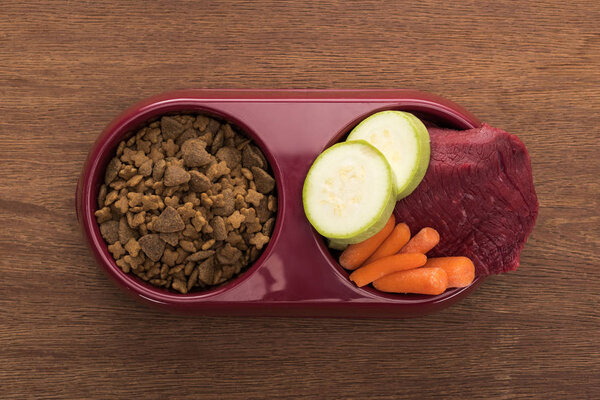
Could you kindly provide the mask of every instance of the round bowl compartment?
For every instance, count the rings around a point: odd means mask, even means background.
[[[76,211],[89,245],[100,266],[118,285],[134,295],[157,304],[186,303],[208,298],[232,289],[245,280],[257,270],[272,251],[281,230],[281,209],[283,202],[284,191],[279,189],[282,181],[281,173],[277,162],[259,135],[241,121],[216,108],[208,107],[199,100],[184,98],[169,98],[168,101],[148,99],[131,107],[113,120],[97,139],[90,151],[77,185]],[[133,135],[135,131],[146,123],[163,115],[192,114],[203,114],[229,123],[246,136],[262,151],[268,162],[276,183],[275,189],[278,203],[278,209],[275,215],[275,223],[270,240],[257,259],[238,275],[219,285],[205,290],[183,294],[154,286],[131,274],[124,273],[116,264],[114,259],[107,249],[107,245],[101,235],[94,213],[97,209],[97,201],[98,191],[102,183],[106,166],[115,153],[116,148],[121,141]]]
[[[332,138],[322,151],[335,144],[343,141],[356,125],[369,116],[380,111],[393,110],[411,112],[424,122],[427,127],[431,125],[461,130],[475,128],[480,124],[477,119],[446,100],[443,105],[438,103],[433,106],[426,104],[413,104],[381,107],[359,116],[334,134]],[[401,294],[388,293],[379,291],[370,285],[360,288],[356,286],[349,279],[349,274],[337,261],[341,252],[327,247],[326,239],[313,229],[315,240],[330,267],[356,291],[362,292],[372,298],[379,298],[394,302],[405,304],[428,304],[445,302],[455,297],[462,297],[467,293],[472,291],[486,279],[477,276],[469,286],[462,288],[452,288],[439,295]]]

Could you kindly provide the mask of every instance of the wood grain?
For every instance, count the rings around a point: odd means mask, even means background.
[[[328,0],[318,2],[270,1],[227,2],[75,1],[4,2],[0,10],[0,395],[3,399],[46,398],[319,398],[323,399],[478,398],[598,398],[600,394],[600,278],[600,157],[600,38],[598,2],[421,1],[414,4],[378,1],[347,2]],[[141,98],[167,90],[193,87],[226,88],[414,88],[433,92],[460,103],[483,120],[518,135],[529,148],[541,207],[538,223],[522,255],[522,265],[517,272],[489,279],[474,295],[444,312],[414,320],[384,321],[266,318],[195,318],[167,315],[134,303],[110,283],[96,267],[79,232],[74,213],[73,197],[76,180],[89,148],[102,128],[121,110]]]

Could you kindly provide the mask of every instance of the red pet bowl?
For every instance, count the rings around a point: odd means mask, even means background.
[[[458,129],[469,129],[479,125],[477,118],[459,106],[445,99],[421,92],[405,90],[187,90],[168,93],[144,100],[125,111],[108,125],[91,149],[79,180],[76,197],[77,215],[86,238],[100,266],[118,285],[139,299],[168,310],[207,315],[281,315],[359,317],[406,317],[423,315],[450,305],[472,292],[484,279],[476,279],[470,287],[448,290],[439,296],[387,294],[368,288],[357,288],[330,253],[323,240],[312,228],[304,215],[301,194],[304,178],[313,161],[326,147],[342,138],[361,120],[374,112],[391,109],[409,111],[429,122]],[[102,238],[94,216],[98,191],[102,182],[106,165],[113,156],[118,143],[151,118],[173,112],[202,112],[228,120],[243,130],[261,147],[272,167],[277,184],[279,210],[271,241],[259,259],[241,276],[215,289],[182,295],[154,287],[131,275],[123,273],[115,263]]]

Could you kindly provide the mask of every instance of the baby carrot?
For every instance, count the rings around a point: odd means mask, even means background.
[[[426,262],[427,258],[424,254],[418,253],[407,253],[405,254],[398,254],[381,258],[371,263],[365,265],[359,268],[352,273],[349,278],[352,281],[359,287],[364,286],[382,277],[395,272],[412,269],[423,266]]]
[[[439,233],[434,229],[429,227],[425,227],[418,232],[400,251],[400,253],[421,253],[425,254],[438,244],[440,239]]]
[[[434,295],[438,295],[444,292],[447,288],[447,284],[448,280],[446,272],[442,268],[428,267],[422,267],[405,271],[396,272],[385,276],[373,282],[373,286],[380,291],[398,293],[410,293]]]
[[[407,244],[410,239],[410,228],[404,223],[399,223],[385,240],[370,257],[366,260],[365,265],[384,257],[390,256],[399,252],[402,247]]]
[[[359,243],[353,244],[347,247],[342,253],[339,260],[341,265],[348,270],[353,270],[361,266],[369,256],[371,256],[384,240],[389,236],[395,225],[395,219],[392,214],[383,229],[371,237]]]
[[[456,257],[440,257],[428,259],[424,267],[438,267],[444,269],[448,277],[448,287],[464,287],[469,285],[473,282],[475,275],[475,268],[473,262],[467,257],[458,256]]]

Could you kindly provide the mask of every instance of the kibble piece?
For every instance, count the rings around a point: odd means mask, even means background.
[[[248,247],[242,236],[240,235],[238,231],[230,231],[228,235],[227,241],[233,246],[234,246],[243,251],[247,250]]]
[[[161,130],[156,128],[151,128],[153,129],[147,129],[144,135],[145,139],[155,145],[158,141],[159,135],[161,134]]]
[[[274,178],[269,175],[265,170],[256,167],[252,167],[251,170],[254,177],[254,181],[256,185],[256,190],[264,194],[268,194],[274,189],[275,183]]]
[[[158,144],[151,146],[149,157],[154,163],[158,162],[160,160],[165,158],[165,156],[162,150],[162,144]]]
[[[112,214],[110,208],[111,207],[104,207],[101,209],[96,211],[95,214],[98,223],[101,224],[112,219]]]
[[[109,251],[113,256],[116,260],[122,257],[126,252],[126,251],[118,240],[116,242],[112,244],[107,247]]]
[[[241,168],[241,174],[248,180],[253,180],[253,176],[251,171],[247,168]]]
[[[167,265],[163,263],[160,269],[160,278],[164,280],[165,279],[167,278],[168,273],[169,269]]]
[[[116,191],[120,191],[122,189],[126,187],[126,181],[120,179],[116,179],[118,180],[113,181],[109,186]]]
[[[256,214],[256,210],[253,208],[249,208],[247,209],[243,209],[239,211],[245,216],[244,226],[245,224],[245,231],[248,233],[254,233],[259,231],[263,228]]]
[[[264,195],[252,189],[249,189],[245,197],[245,201],[248,203],[252,204],[256,207],[258,207],[259,206],[261,201],[264,197]]]
[[[188,202],[181,206],[176,209],[184,221],[186,221],[195,216],[196,212],[195,208],[194,210],[194,205],[190,202]]]
[[[198,133],[195,129],[189,128],[184,131],[175,141],[177,145],[181,146],[187,141],[191,139],[194,139],[198,137]]]
[[[209,235],[213,233],[213,228],[209,225],[211,224],[206,223],[202,228],[202,233],[206,235]]]
[[[117,176],[120,170],[122,165],[121,161],[117,158],[116,157],[112,159],[111,159],[107,166],[105,174],[105,184],[109,184],[114,181],[114,180]]]
[[[198,280],[207,285],[212,285],[213,283],[215,273],[214,264],[214,257],[210,257],[203,262],[198,266]]]
[[[188,223],[189,224],[186,224],[185,228],[182,233],[182,235],[191,240],[195,240],[199,238],[200,238],[200,236],[198,232],[192,224]]]
[[[241,162],[242,156],[240,151],[233,147],[221,147],[216,153],[216,158],[221,161],[225,162],[228,168],[233,169],[239,166]]]
[[[161,240],[158,234],[147,234],[140,238],[138,241],[139,246],[146,256],[153,261],[157,262],[156,261],[160,260],[163,255],[165,248],[165,241]]]
[[[233,129],[229,123],[226,123],[222,125],[220,129],[223,130],[225,140],[226,139],[231,139],[235,137],[236,135],[235,131]]]
[[[224,142],[224,136],[223,132],[219,130],[215,135],[215,132],[212,132],[213,136],[213,141],[211,147],[211,153],[214,154],[223,146]]]
[[[131,159],[134,163],[137,168],[140,168],[145,162],[149,160],[149,158],[145,155],[143,151],[137,151],[136,153],[131,156]]]
[[[268,210],[273,213],[277,211],[277,201],[274,195],[269,195],[267,205]]]
[[[99,190],[98,199],[98,205],[101,207],[105,202],[105,201],[107,194],[107,188],[106,184],[102,184]]]
[[[187,252],[192,253],[196,252],[196,249],[194,245],[191,241],[185,240],[180,240],[179,242],[179,246],[181,246],[181,248]]]
[[[129,206],[128,205],[128,200],[126,196],[122,196],[113,204],[114,210],[121,214],[125,214],[128,210]]]
[[[216,242],[215,239],[211,239],[207,241],[201,246],[201,250],[205,251],[206,250],[210,249],[215,243]]]
[[[209,208],[213,206],[213,200],[209,197],[207,193],[201,193],[201,203],[204,207]]]
[[[169,116],[165,116],[161,118],[160,126],[161,124],[161,131],[165,139],[175,139],[183,132],[184,128],[183,124],[182,124],[174,118]]]
[[[247,208],[248,206],[244,198],[245,197],[240,194],[238,194],[237,196],[236,194],[234,206],[236,210],[242,209],[243,208]]]
[[[172,196],[170,197],[165,197],[164,202],[166,206],[175,207],[177,207],[179,204],[179,197],[177,196]]]
[[[119,266],[124,273],[129,273],[131,269],[128,263],[127,263],[121,258],[119,259],[117,259],[116,262],[117,266]]]
[[[149,141],[138,139],[136,146],[137,150],[143,152],[144,154],[148,154],[150,151],[152,143]]]
[[[189,256],[189,252],[187,252],[181,247],[175,248],[178,255],[177,258],[176,263],[179,264],[183,263],[188,256]]]
[[[206,172],[207,177],[213,182],[215,181],[222,176],[226,174],[230,173],[230,169],[229,169],[224,161],[220,161],[222,162],[211,164],[209,167]]]
[[[132,187],[136,186],[142,181],[143,177],[142,175],[135,175],[127,181],[127,186]]]
[[[186,276],[190,276],[190,275],[194,269],[195,268],[195,264],[191,262],[189,262],[184,265],[184,275]]]
[[[190,175],[184,168],[174,165],[170,165],[172,166],[167,166],[164,175],[164,182],[165,186],[170,187],[180,185],[186,183],[190,180]]]
[[[239,229],[241,224],[245,221],[245,216],[241,214],[238,210],[235,210],[231,215],[227,217],[227,222],[235,229]]]
[[[245,168],[250,169],[253,167],[262,168],[266,168],[266,164],[263,163],[263,159],[260,154],[260,150],[252,145],[246,145],[242,151],[242,163]]]
[[[260,250],[255,247],[250,248],[250,252],[249,261],[252,262],[256,261],[260,254]]]
[[[195,119],[193,123],[193,127],[197,128],[201,132],[205,130],[210,120],[207,116],[203,115],[198,115]]]
[[[129,180],[129,179],[137,174],[137,170],[138,169],[133,166],[129,165],[126,165],[119,171],[118,176],[125,180]]]
[[[187,290],[189,291],[197,282],[199,273],[197,268],[195,268],[191,273],[189,276],[187,284]]]
[[[126,244],[124,247],[127,251],[132,257],[137,257],[141,248],[139,243],[138,242],[138,241],[133,238],[131,238]]]
[[[194,191],[199,193],[207,191],[211,186],[211,182],[209,178],[204,174],[200,172],[193,170],[189,172],[191,177],[189,182],[190,186],[190,189]]]
[[[153,221],[150,229],[158,232],[162,232],[169,233],[181,231],[185,228],[185,224],[178,212],[172,207],[168,206],[160,215],[157,220]]]
[[[142,207],[144,211],[149,211],[156,210],[160,209],[164,207],[164,204],[159,196],[155,195],[146,195],[142,197]]]
[[[245,222],[255,222],[255,221],[257,218],[255,209],[251,207],[247,208],[245,208],[240,210],[240,212],[245,218]]]
[[[132,221],[129,225],[133,228],[137,227],[143,223],[145,222],[145,216],[146,212],[145,211],[141,211],[133,216]]]
[[[273,217],[271,218],[270,218],[263,224],[262,233],[267,236],[270,236],[272,232],[275,222],[275,218]]]
[[[138,172],[145,177],[147,177],[151,175],[153,171],[153,162],[151,159],[147,159],[139,168]]]
[[[183,294],[186,294],[187,292],[187,283],[183,280],[178,279],[174,279],[174,280],[171,286],[172,286],[172,288],[178,291]]]
[[[132,161],[131,157],[138,152],[129,147],[125,147],[123,150],[123,154],[120,158],[122,162],[127,163],[131,163]],[[127,146],[131,146],[132,145],[127,142]],[[135,140],[134,136],[133,138],[129,139],[130,140]]]
[[[224,219],[220,216],[216,216],[216,217],[212,219],[211,223],[212,229],[213,227],[214,238],[221,241],[226,239],[227,237],[227,232]]]
[[[184,265],[182,264],[178,264],[180,265],[175,265],[174,267],[170,269],[169,273],[170,275],[174,275],[176,277],[183,278],[184,274],[183,273]],[[174,257],[174,260],[176,260],[177,257]],[[172,262],[176,263],[176,261],[174,261]],[[175,254],[179,254],[177,253],[175,252]]]
[[[110,220],[99,225],[100,230],[101,234],[105,241],[109,244],[113,244],[119,240],[119,221]]]
[[[268,218],[272,217],[272,212],[269,211],[268,206],[268,201],[267,197],[264,197],[261,201],[258,207],[255,207],[256,211],[256,214],[259,219],[260,222],[262,223],[266,222]]]
[[[210,163],[213,158],[206,150],[206,143],[199,139],[189,139],[182,145],[181,150],[183,155],[184,165],[188,167],[200,167]]]
[[[178,257],[179,257],[179,253],[168,248],[165,248],[164,252],[162,256],[161,261],[169,266],[174,266]]]
[[[172,139],[168,139],[165,143],[164,141],[161,146],[165,153],[166,153],[167,157],[174,157],[177,152],[179,151],[179,147]]]
[[[221,194],[222,196],[222,200],[221,205],[217,206],[215,205],[212,210],[215,215],[226,217],[231,215],[235,210],[235,198],[233,194],[233,191],[229,189],[225,189]]]
[[[249,243],[255,246],[258,250],[262,249],[263,246],[269,242],[269,236],[264,235],[262,232],[257,232],[249,241]]]
[[[201,261],[215,254],[215,250],[208,250],[204,251],[199,251],[192,254],[187,257],[186,261],[192,262],[196,262]]]
[[[236,262],[241,256],[241,251],[237,248],[232,246],[228,243],[226,243],[225,246],[219,249],[216,254],[217,260],[220,264],[232,264]]]
[[[133,192],[129,192],[127,195],[129,207],[136,207],[140,205],[142,201],[143,195],[144,197],[143,193]]]
[[[136,231],[131,228],[127,221],[126,217],[121,217],[118,223],[118,232],[119,240],[122,245],[125,245],[130,239],[134,238],[134,239],[138,237]]]
[[[155,181],[157,181],[163,178],[164,173],[166,166],[166,161],[163,159],[159,159],[159,160],[155,162],[153,169],[152,176]]]
[[[258,232],[262,230],[262,226],[258,220],[258,219],[253,222],[250,222],[246,221],[245,224],[245,231],[248,233],[253,233]]]
[[[217,133],[219,130],[221,124],[216,120],[212,118],[210,118],[206,128],[206,130],[212,133],[213,135]]]
[[[190,221],[193,226],[195,230],[199,232],[206,223],[207,222],[203,215],[200,211],[196,211],[196,214],[192,217]]]
[[[242,136],[238,136],[236,143],[236,148],[241,151],[251,142],[251,140]]]

